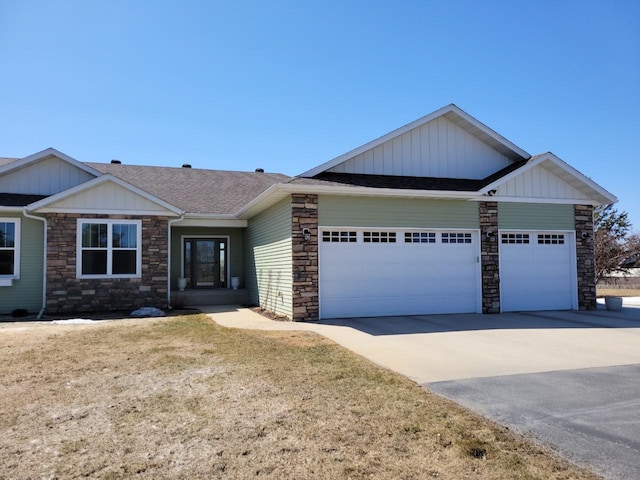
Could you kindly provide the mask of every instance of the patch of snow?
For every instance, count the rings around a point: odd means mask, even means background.
[[[75,324],[91,324],[96,322],[93,320],[88,319],[74,318],[76,319],[59,320],[55,320],[51,323],[56,324],[62,325]]]

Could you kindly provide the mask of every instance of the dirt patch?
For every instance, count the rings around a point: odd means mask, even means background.
[[[4,367],[0,383],[0,459],[0,478],[244,478],[255,477],[313,479],[318,478],[439,479],[544,479],[597,478],[505,429],[427,391],[407,379],[377,367],[320,336],[307,332],[260,332],[225,329],[214,324],[203,315],[162,319],[128,320],[81,325],[39,325],[0,330],[0,361]]]
[[[628,288],[617,288],[597,287],[597,296],[600,297],[608,296],[631,297],[640,297],[640,288],[634,288],[636,289]]]

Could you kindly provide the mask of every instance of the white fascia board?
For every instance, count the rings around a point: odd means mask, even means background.
[[[182,227],[217,227],[240,228],[245,228],[248,224],[247,219],[239,219],[234,215],[211,215],[187,214],[182,219],[172,224],[172,225]]]
[[[501,185],[518,176],[524,172],[533,168],[536,166],[548,161],[554,164],[602,197],[603,201],[597,200],[592,200],[592,202],[582,201],[576,203],[594,203],[595,205],[613,203],[618,201],[617,197],[577,170],[550,152],[538,156],[521,167],[495,181],[479,190],[478,193],[485,194],[492,190],[496,189]]]
[[[329,169],[349,159],[386,142],[407,132],[431,121],[448,113],[453,113],[468,123],[500,143],[513,152],[524,159],[529,159],[531,155],[503,137],[452,103],[412,122],[406,125],[392,131],[365,144],[318,166],[299,175],[301,177],[312,177]]]
[[[22,213],[24,207],[16,207],[4,206],[0,206],[0,212],[15,212]]]
[[[426,190],[376,188],[368,187],[355,187],[322,185],[275,184],[262,194],[251,202],[235,215],[241,218],[248,218],[267,208],[286,196],[293,194],[312,194],[358,196],[372,196],[394,198],[421,198],[444,199],[476,200],[477,192],[446,191]],[[487,197],[481,197],[484,201]]]
[[[44,210],[47,206],[65,198],[75,195],[84,191],[89,190],[105,182],[112,182],[162,207],[178,216],[184,214],[182,210],[155,196],[116,177],[110,174],[101,174],[101,176],[36,202],[28,206],[29,211]],[[57,211],[63,213],[62,210],[54,209],[50,209],[50,211]],[[159,215],[161,212],[154,211],[153,215]],[[110,211],[115,214],[117,211]]]
[[[35,163],[50,156],[54,156],[88,173],[96,177],[102,176],[102,173],[75,159],[53,148],[48,148],[41,151],[10,163],[0,167],[0,175],[13,170],[17,170],[26,166],[32,163]]]
[[[177,217],[180,215],[173,212],[164,212],[156,210],[130,210],[108,209],[103,209],[89,208],[85,209],[81,208],[50,208],[44,207],[38,209],[35,211],[30,209],[28,210],[37,213],[52,213],[75,214],[106,215],[126,215],[149,216],[158,216]]]
[[[484,196],[476,196],[473,200],[481,202],[497,202],[504,203],[508,202],[515,203],[527,203],[550,204],[559,204],[590,205],[595,206],[600,205],[600,202],[593,200],[560,199],[531,197],[510,197],[494,195],[494,196],[482,195]]]

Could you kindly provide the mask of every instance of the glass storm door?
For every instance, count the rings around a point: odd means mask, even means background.
[[[184,274],[190,288],[226,288],[226,276],[227,264],[226,260],[227,244],[227,239],[209,238],[186,238],[184,245],[184,264],[185,270]]]

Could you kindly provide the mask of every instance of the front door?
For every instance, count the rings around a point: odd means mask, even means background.
[[[187,280],[188,287],[193,288],[226,288],[227,268],[227,240],[222,238],[185,238],[184,243],[184,275]]]

